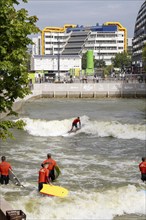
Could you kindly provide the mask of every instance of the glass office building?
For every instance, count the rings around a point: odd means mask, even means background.
[[[142,58],[142,52],[144,45],[146,42],[146,2],[145,0],[143,4],[142,4],[140,9],[138,13],[135,25],[133,43],[133,53],[132,62],[134,69],[134,73],[138,73],[142,72],[143,66],[144,64]]]

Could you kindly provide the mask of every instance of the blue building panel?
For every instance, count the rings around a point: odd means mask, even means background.
[[[93,31],[98,32],[113,32],[117,31],[117,25],[112,25],[106,26],[108,25],[103,25],[101,26],[92,26],[86,27],[82,26],[74,28],[67,28],[66,32],[68,33],[72,31],[74,32],[77,31],[91,31],[95,32]]]
[[[117,29],[117,25],[112,25],[108,26],[103,26],[103,31],[113,32],[117,31],[118,27]]]

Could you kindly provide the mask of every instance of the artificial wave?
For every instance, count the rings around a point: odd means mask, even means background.
[[[76,133],[72,134],[73,135],[77,135],[83,133],[87,135],[91,135],[99,137],[112,137],[120,139],[133,139],[146,140],[146,136],[145,133],[146,129],[146,125],[142,124],[123,124],[117,121],[104,121],[90,120],[88,116],[82,116],[81,115],[82,129]],[[26,124],[25,128],[24,128],[30,135],[37,136],[47,137],[48,136],[69,136],[68,132],[71,128],[71,123],[72,125],[73,118],[61,120],[51,120],[51,121],[39,119],[21,118]]]

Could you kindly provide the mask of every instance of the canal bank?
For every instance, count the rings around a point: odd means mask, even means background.
[[[32,93],[27,96],[23,99],[17,99],[13,106],[13,111],[18,111],[24,103],[28,100],[32,100],[38,98],[95,98],[93,99],[103,98],[146,98],[146,84],[144,83],[135,83],[115,82],[111,82],[107,83],[37,83],[33,85]],[[5,117],[7,115],[3,112],[0,116],[1,119]]]
[[[110,98],[114,97],[125,98],[145,98],[146,96],[146,84],[144,83],[135,83],[111,82],[109,83],[59,83],[61,84],[50,83],[34,84],[33,95],[34,93],[34,97],[36,93],[43,97],[58,98],[58,97],[67,98]]]

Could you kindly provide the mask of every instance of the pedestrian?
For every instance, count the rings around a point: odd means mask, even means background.
[[[6,161],[6,157],[4,156],[2,156],[1,159],[2,162],[0,164],[0,175],[1,173],[0,183],[3,184],[7,185],[9,182],[9,169],[12,170],[11,164]]]
[[[142,161],[139,165],[139,169],[141,173],[141,179],[143,182],[146,181],[146,157],[142,157]]]

